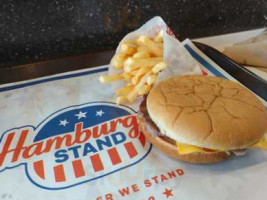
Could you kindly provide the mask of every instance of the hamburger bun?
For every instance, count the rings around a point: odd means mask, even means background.
[[[246,88],[235,82],[216,77],[196,75],[190,75],[186,76],[176,77],[164,81],[154,86],[147,98],[146,103],[147,111],[149,116],[158,129],[161,134],[177,142],[204,148],[215,150],[220,150],[220,152],[197,153],[183,154],[179,154],[175,142],[171,145],[169,141],[164,140],[160,137],[153,134],[146,127],[141,117],[140,127],[149,140],[158,148],[170,156],[184,161],[196,163],[212,163],[222,161],[226,159],[231,155],[230,150],[236,150],[245,149],[249,146],[259,141],[263,136],[265,132],[267,124],[267,115],[264,106],[256,96]]]

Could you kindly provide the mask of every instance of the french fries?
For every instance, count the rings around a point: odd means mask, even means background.
[[[121,54],[117,54],[112,58],[111,63],[111,64],[115,69],[119,69],[123,68],[123,64],[126,59],[127,59],[128,55],[123,53],[119,53]]]
[[[130,75],[134,75],[132,76],[136,75],[139,70],[140,69],[137,69],[132,71],[131,70]]]
[[[153,74],[153,75],[148,76],[147,81],[148,86],[149,85],[153,85],[157,79],[158,75]]]
[[[167,64],[163,62],[161,62],[157,63],[152,69],[152,72],[155,74],[159,73],[161,71],[167,67]]]
[[[117,96],[116,103],[117,104],[124,104],[128,102],[128,99],[124,96],[119,96],[118,98]]]
[[[142,45],[137,47],[137,52],[146,52],[150,54],[151,54],[150,50],[145,46]]]
[[[116,93],[118,96],[125,96],[129,94],[132,90],[134,87],[135,86],[130,85],[128,86],[126,86],[117,90]]]
[[[137,92],[139,96],[140,94],[140,96],[143,95],[148,94],[150,92],[151,88],[151,86],[149,85],[145,85],[141,87],[140,87]]]
[[[149,58],[150,57],[150,53],[149,55],[148,51],[139,51],[133,55],[133,58]]]
[[[132,84],[135,85],[137,84],[141,76],[145,74],[147,72],[151,70],[151,68],[147,67],[144,67],[140,68],[131,80]]]
[[[125,43],[122,43],[121,46],[121,53],[127,54],[128,55],[132,55],[136,52],[136,48],[129,45]]]
[[[103,75],[99,77],[99,81],[102,83],[111,83],[109,82],[117,81],[123,79],[122,75],[120,74],[116,74],[112,75],[106,76]]]
[[[143,36],[139,36],[138,40],[137,38],[137,42],[139,45],[143,45],[146,46],[149,50],[151,52],[155,55],[158,56],[162,56],[163,54],[163,48],[161,48],[157,45],[158,44],[152,41],[154,40],[152,40],[146,36],[142,35]]]
[[[122,73],[121,75],[125,81],[130,81],[132,76],[131,75],[131,74],[124,72],[126,73]]]
[[[152,58],[128,58],[124,63],[124,70],[127,72],[129,72],[136,69],[143,67],[150,67],[155,65],[163,60],[163,58],[161,57],[154,57]]]
[[[116,99],[116,103],[119,104],[131,103],[135,101],[138,96],[141,96],[149,93],[157,79],[159,73],[167,67],[167,64],[163,62],[163,42],[162,31],[160,31],[153,39],[143,35],[139,36],[136,40],[132,41],[124,41],[120,43],[120,47],[118,52],[114,55],[111,61],[111,67],[121,72],[119,73],[107,76],[103,75],[98,78],[101,83],[108,83],[121,80],[125,81],[125,86],[121,88],[116,91],[117,98]]]
[[[163,30],[159,31],[157,35],[154,39],[155,42],[163,42],[163,31],[161,31]]]
[[[147,72],[141,79],[131,92],[127,95],[127,99],[131,104],[138,96],[138,90],[145,85],[146,82],[148,77],[149,76],[151,72]]]

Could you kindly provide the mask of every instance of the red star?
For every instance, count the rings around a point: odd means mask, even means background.
[[[170,196],[173,196],[171,188],[169,191],[166,187],[165,189],[165,192],[163,192],[164,196],[165,194],[168,199]]]

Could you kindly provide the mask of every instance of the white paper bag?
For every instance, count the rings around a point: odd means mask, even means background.
[[[163,56],[163,61],[167,63],[168,67],[159,74],[158,82],[176,75],[195,74],[201,74],[200,66],[190,55],[186,50],[179,40],[175,37],[173,33],[167,25],[162,19],[162,18],[158,16],[153,18],[146,23],[138,29],[126,35],[120,42],[126,41],[130,41],[135,40],[141,35],[145,35],[149,37],[155,37],[160,30],[163,30],[163,39],[164,43]],[[113,83],[114,89],[117,89],[125,85],[123,81]],[[115,74],[123,71],[121,70],[117,70],[111,67],[109,69],[109,74]],[[120,45],[117,46],[116,53],[120,52]]]

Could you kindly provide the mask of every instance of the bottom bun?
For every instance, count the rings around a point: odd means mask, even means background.
[[[228,155],[226,152],[208,153],[204,153],[200,152],[187,154],[179,154],[176,145],[158,136],[155,136],[149,133],[146,128],[145,123],[143,123],[140,119],[139,125],[141,130],[149,141],[157,148],[163,152],[168,156],[174,159],[186,162],[197,164],[208,164],[221,162],[227,160],[232,154]]]

